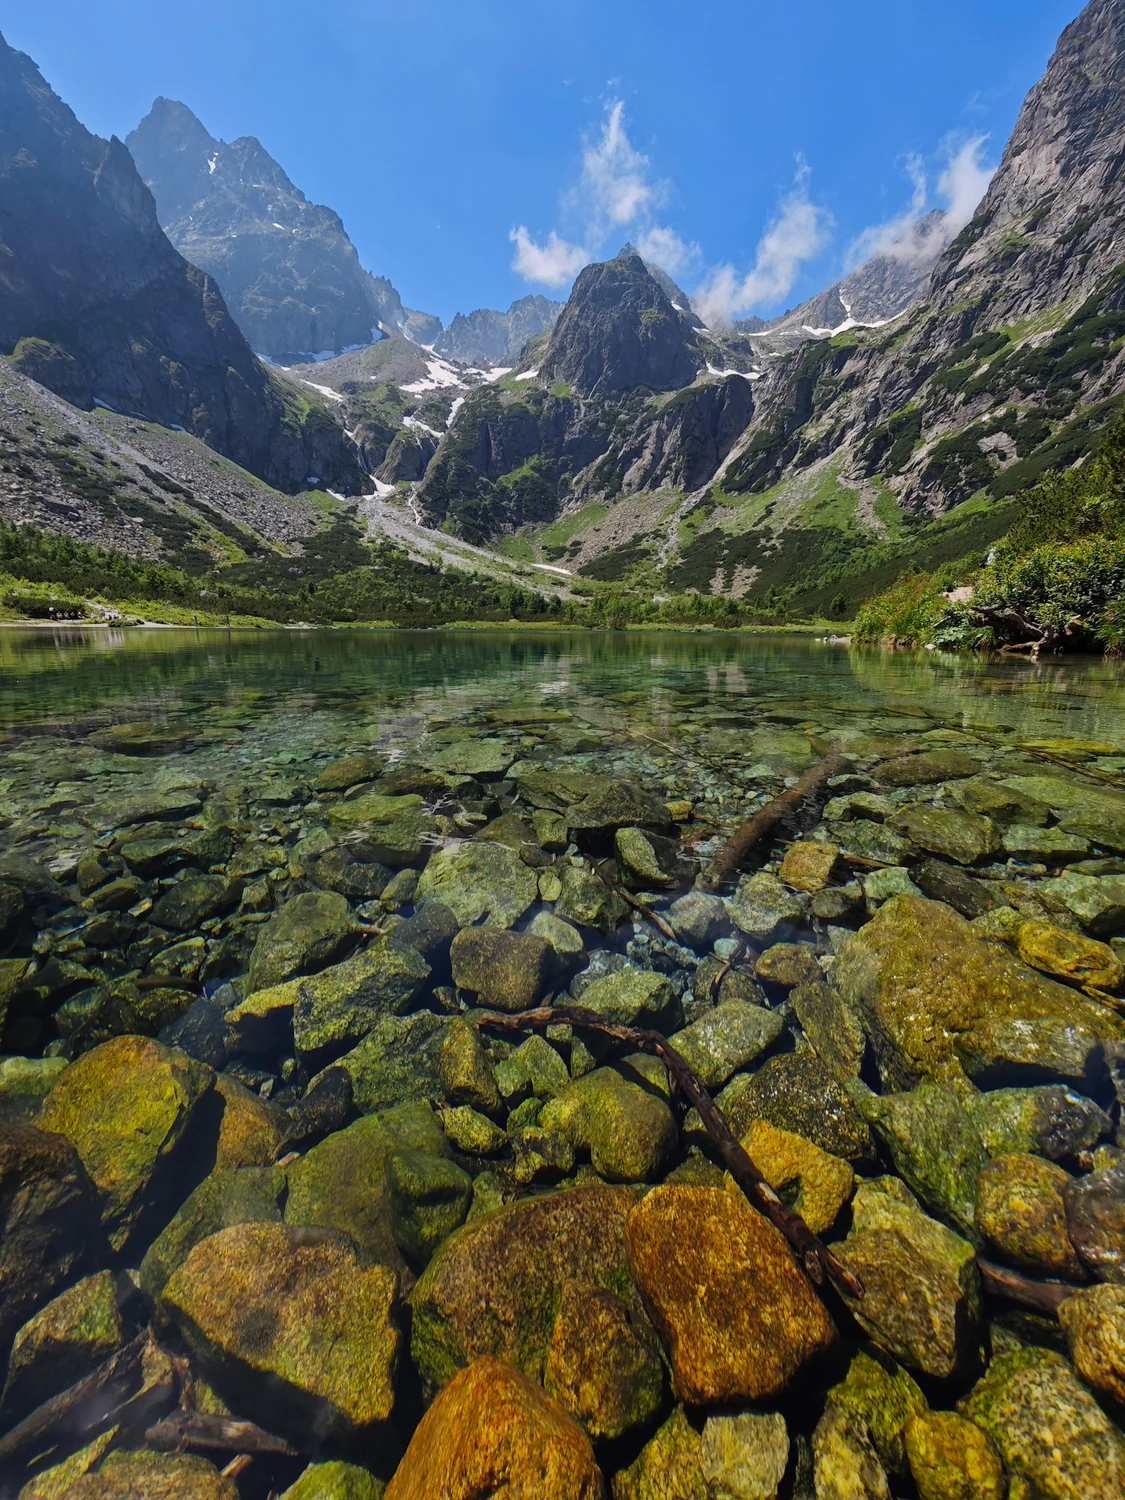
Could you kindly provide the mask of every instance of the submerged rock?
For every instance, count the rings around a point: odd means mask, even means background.
[[[987,1163],[980,1175],[976,1212],[978,1229],[1004,1262],[1043,1276],[1073,1281],[1085,1279],[1084,1267],[1068,1237],[1065,1192],[1072,1179],[1062,1168],[1035,1155],[1012,1152]]]
[[[162,1170],[185,1134],[202,1099],[212,1088],[214,1076],[209,1068],[147,1037],[123,1036],[99,1045],[76,1060],[60,1077],[41,1108],[37,1123],[44,1130],[55,1131],[70,1138],[100,1195],[102,1219],[114,1249],[121,1249],[146,1209],[165,1186],[171,1187]]]
[[[830,883],[840,855],[840,849],[831,842],[801,841],[794,842],[786,852],[781,864],[780,877],[785,884],[798,891],[813,893],[821,890]]]
[[[613,933],[625,918],[628,908],[621,896],[592,871],[580,864],[563,859],[556,864],[552,872],[557,878],[559,889],[555,907],[556,915],[568,921],[606,933]]]
[[[339,1065],[351,1078],[355,1107],[365,1114],[409,1100],[426,1101],[440,1092],[439,1070],[443,1044],[449,1020],[426,1010],[408,1016],[384,1016],[356,1047],[339,1059]]]
[[[442,1093],[451,1104],[467,1106],[489,1116],[497,1114],[500,1108],[501,1098],[494,1067],[482,1043],[477,1029],[458,1017],[449,1023],[442,1040],[439,1064],[439,1082]]]
[[[281,1495],[280,1500],[381,1500],[385,1489],[383,1482],[377,1479],[365,1468],[337,1460],[310,1464],[301,1476]]]
[[[761,872],[741,880],[730,905],[730,918],[741,931],[757,939],[766,940],[773,936],[778,929],[788,925],[801,924],[804,918],[808,898],[787,888],[777,877],[767,872]]]
[[[660,1408],[664,1391],[664,1370],[654,1332],[646,1320],[632,1316],[628,1304],[609,1289],[593,1287],[575,1280],[564,1281],[544,1374],[544,1387],[595,1440],[611,1440],[648,1421]]]
[[[741,1144],[758,1171],[791,1208],[803,1218],[815,1235],[823,1235],[832,1227],[852,1193],[855,1179],[851,1165],[800,1136],[777,1128],[764,1119],[754,1120]],[[732,1182],[731,1191],[742,1192]]]
[[[396,1277],[385,1266],[362,1264],[351,1241],[333,1232],[259,1223],[228,1228],[201,1241],[165,1286],[165,1304],[218,1391],[236,1408],[275,1430],[280,1426],[302,1443],[376,1429],[391,1416],[400,1339],[395,1313]]]
[[[863,1423],[846,1410],[830,1407],[822,1416],[816,1427],[812,1440],[816,1500],[892,1500],[886,1475],[877,1452]]]
[[[357,838],[365,856],[376,863],[397,868],[420,863],[423,853],[435,837],[436,825],[422,796],[414,794],[398,796],[371,794],[343,800],[328,810],[328,821],[339,833]]]
[[[967,1096],[965,1104],[990,1155],[999,1156],[1009,1152],[1031,1152],[1055,1160],[1071,1157],[1094,1146],[1097,1141],[1112,1132],[1112,1120],[1092,1100],[1061,1084],[1031,1088],[1000,1089]]]
[[[315,973],[337,960],[359,935],[358,926],[345,898],[337,892],[316,891],[292,897],[262,927],[250,958],[248,980],[248,993],[271,988],[297,975]]]
[[[631,1465],[615,1474],[613,1482],[613,1500],[708,1500],[701,1464],[702,1439],[688,1420],[682,1407],[677,1408],[644,1447]]]
[[[1063,1190],[1068,1235],[1082,1262],[1091,1274],[1101,1281],[1125,1284],[1125,1165],[1118,1165],[1067,1182]]]
[[[775,1500],[787,1468],[790,1444],[785,1419],[778,1413],[743,1412],[738,1414],[715,1414],[707,1417],[701,1437],[699,1465],[707,1495],[728,1500]]]
[[[599,1068],[574,1081],[544,1107],[539,1116],[540,1128],[562,1132],[576,1151],[588,1152],[594,1169],[603,1180],[614,1182],[643,1182],[656,1180],[677,1146],[678,1134],[671,1112],[663,1099],[628,1081],[611,1068]]]
[[[104,1271],[78,1281],[35,1314],[19,1331],[14,1340],[0,1406],[9,1423],[83,1378],[124,1342],[124,1325],[118,1303],[117,1288],[112,1272]]]
[[[385,1168],[391,1227],[396,1243],[415,1265],[426,1265],[441,1242],[465,1221],[472,1197],[472,1178],[454,1162],[430,1151],[395,1150],[386,1157]]]
[[[562,1407],[511,1365],[494,1358],[481,1358],[451,1379],[424,1415],[385,1494],[385,1500],[473,1500],[492,1495],[518,1500],[603,1500],[604,1484],[587,1437]]]
[[[1108,945],[1050,924],[1028,921],[1021,924],[1017,934],[1017,949],[1024,962],[1043,972],[1074,981],[1086,989],[1117,990],[1125,979],[1125,966]]]
[[[778,1128],[799,1135],[829,1153],[853,1163],[873,1161],[875,1150],[870,1130],[848,1094],[810,1048],[769,1059],[754,1075],[738,1074],[715,1100],[737,1138],[745,1135],[753,1120],[762,1118]]]
[[[812,1290],[779,1232],[741,1198],[711,1188],[664,1186],[653,1190],[630,1214],[625,1228],[629,1265],[668,1352],[678,1395],[693,1405],[716,1405],[766,1399],[783,1392],[808,1360],[829,1348],[836,1334],[831,1318]]]
[[[891,1474],[902,1475],[907,1472],[907,1452],[904,1434],[911,1419],[928,1411],[926,1399],[918,1385],[908,1373],[885,1355],[876,1358],[862,1350],[853,1357],[844,1381],[830,1389],[827,1400],[828,1407],[845,1411],[862,1423],[875,1447],[884,1468]]]
[[[629,1026],[662,1027],[678,1010],[678,1001],[668,978],[653,971],[628,965],[616,971],[595,979],[583,989],[579,1002],[582,1007],[594,1011],[610,1020]]]
[[[360,953],[313,976],[296,980],[279,987],[293,1006],[293,1033],[296,1046],[300,1052],[315,1053],[328,1046],[349,1046],[364,1038],[384,1015],[397,1015],[409,1008],[431,974],[429,963],[413,948],[398,941],[396,936],[377,940]],[[273,991],[264,991],[254,998],[261,1004]]]
[[[719,1088],[737,1071],[748,1066],[770,1047],[784,1029],[784,1021],[780,1013],[742,1002],[723,1002],[686,1028],[673,1034],[669,1040],[707,1089]]]
[[[450,951],[453,982],[458,988],[476,995],[482,1006],[512,1012],[522,1011],[531,1007],[543,989],[553,949],[546,939],[527,933],[515,934],[502,929],[485,927],[463,928],[454,939]]]
[[[1003,1466],[994,1446],[981,1427],[954,1412],[937,1411],[922,1413],[910,1419],[904,1432],[911,1473],[918,1491],[919,1500],[1005,1500],[1008,1489]]]
[[[204,1458],[193,1455],[119,1449],[107,1454],[95,1472],[87,1472],[65,1491],[66,1500],[135,1500],[140,1495],[146,1500],[238,1500],[238,1488],[234,1480],[222,1475],[218,1469]]]
[[[1046,1349],[1026,1347],[998,1355],[963,1403],[963,1413],[989,1435],[1011,1477],[1021,1483],[1024,1494],[1051,1500],[1117,1500],[1125,1487],[1125,1441],[1060,1355]]]
[[[1062,1301],[1058,1314],[1073,1361],[1080,1375],[1093,1389],[1116,1403],[1125,1404],[1125,1286],[1101,1284],[1078,1292]]]
[[[1125,1024],[1096,1003],[1020,964],[1003,945],[980,940],[964,918],[940,903],[907,896],[893,898],[843,947],[832,976],[844,999],[862,1021],[874,1048],[885,1083],[896,1089],[908,1088],[926,1074],[956,1082],[966,1074],[977,1080],[1017,1079],[1022,1072],[1049,1073],[1063,1080],[1084,1080],[1097,1066],[1103,1042],[1125,1037]]]
[[[436,898],[452,911],[461,927],[470,927],[484,919],[493,927],[508,929],[519,919],[536,898],[538,889],[536,874],[512,850],[501,844],[464,843],[439,849],[428,861],[418,883],[419,899]]]
[[[1000,848],[1000,836],[991,820],[976,814],[918,802],[904,808],[888,820],[888,826],[906,836],[918,847],[952,860],[961,865],[971,865]]]

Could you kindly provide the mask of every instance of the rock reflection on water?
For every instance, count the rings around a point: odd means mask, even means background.
[[[909,1481],[924,1495],[1119,1495],[1125,1483],[1125,1439],[1106,1413],[1125,1397],[1125,1134],[1119,1117],[1125,1088],[1125,675],[1110,662],[1037,663],[881,653],[795,637],[633,634],[130,631],[0,631],[0,1167],[11,1204],[0,1245],[0,1336],[10,1363],[0,1425],[13,1425],[115,1356],[127,1373],[87,1425],[60,1420],[0,1443],[14,1493],[108,1496],[171,1483],[182,1494],[374,1495],[392,1474],[391,1496],[469,1493],[463,1453],[477,1450],[496,1476],[550,1472],[554,1495],[648,1495],[884,1494]],[[720,1169],[699,1117],[672,1095],[661,1063],[565,1026],[504,1040],[474,1024],[481,1007],[517,1014],[552,997],[670,1037],[765,1176],[865,1284],[862,1300],[822,1299]],[[825,791],[730,890],[709,893],[695,879],[731,833],[838,744],[849,758]],[[1073,1284],[1060,1324],[982,1286],[979,1256],[1020,1278]],[[257,1423],[249,1464],[221,1476],[233,1418]]]

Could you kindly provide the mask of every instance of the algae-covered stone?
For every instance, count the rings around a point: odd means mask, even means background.
[[[984,778],[961,781],[947,789],[947,794],[966,811],[988,817],[994,823],[1002,828],[1040,826],[1046,824],[1050,816],[1048,807],[1041,801],[1014,790],[1011,785]]]
[[[981,770],[980,762],[969,754],[955,750],[936,750],[889,760],[878,766],[876,774],[881,781],[892,786],[910,787],[971,777]]]
[[[65,1137],[32,1127],[0,1122],[0,1358],[19,1327],[71,1276],[94,1239],[99,1216],[94,1189],[73,1145]]]
[[[1064,1189],[1068,1236],[1088,1271],[1099,1280],[1125,1285],[1125,1165],[1116,1165],[1067,1182]]]
[[[1080,1375],[1094,1390],[1120,1404],[1125,1404],[1125,1286],[1103,1283],[1077,1292],[1063,1301],[1058,1310],[1059,1321],[1066,1335],[1071,1357]]]
[[[905,1442],[911,1473],[918,1491],[919,1500],[1005,1500],[1007,1486],[1003,1466],[992,1442],[980,1427],[954,1412],[924,1412],[911,1418],[905,1429]]]
[[[976,1212],[978,1228],[1001,1259],[1017,1267],[1045,1276],[1071,1280],[1083,1280],[1084,1268],[1068,1236],[1064,1193],[1072,1179],[1062,1168],[1033,1154],[1009,1153],[988,1163],[980,1175]]]
[[[878,1347],[909,1367],[940,1379],[952,1376],[975,1358],[981,1297],[973,1245],[923,1213],[907,1189],[897,1178],[883,1178],[861,1184],[853,1200],[853,1225],[846,1240],[834,1249],[838,1257],[865,1286],[862,1299],[846,1299],[856,1320]]]
[[[467,1106],[488,1115],[496,1114],[500,1107],[500,1094],[493,1065],[486,1052],[475,1027],[457,1017],[449,1023],[442,1041],[439,1065],[439,1080],[442,1093],[451,1104]]]
[[[630,1466],[618,1472],[613,1481],[613,1500],[709,1500],[700,1465],[702,1439],[689,1422],[682,1407],[677,1407],[644,1447]]]
[[[458,988],[476,994],[482,1006],[512,1012],[522,1011],[531,1007],[543,989],[553,949],[546,939],[527,933],[515,934],[502,929],[484,926],[464,928],[455,937],[450,949],[453,982]]]
[[[415,794],[392,796],[372,794],[346,799],[329,809],[328,820],[340,833],[357,837],[361,842],[366,857],[380,864],[395,867],[411,866],[420,862],[424,851],[435,837],[436,825],[423,797]]]
[[[658,889],[673,883],[679,866],[679,846],[673,841],[635,827],[618,828],[615,837],[615,851],[627,882],[637,889]]]
[[[758,958],[755,970],[755,977],[764,984],[775,984],[789,989],[802,984],[818,981],[823,975],[813,949],[806,944],[778,943],[765,950]]]
[[[570,1078],[565,1063],[552,1045],[542,1036],[532,1035],[496,1067],[496,1078],[500,1092],[511,1105],[529,1093],[538,1098],[551,1098],[561,1093],[569,1086]]]
[[[997,899],[983,882],[971,876],[965,870],[936,859],[927,859],[912,870],[913,880],[926,896],[951,906],[965,917],[972,919],[986,915],[998,906]]]
[[[448,1139],[457,1150],[472,1155],[490,1156],[502,1151],[508,1142],[507,1133],[488,1117],[467,1106],[459,1106],[443,1111],[441,1115],[442,1126]]]
[[[396,1277],[385,1265],[364,1265],[350,1241],[329,1231],[301,1229],[287,1225],[258,1223],[230,1227],[201,1241],[165,1286],[165,1302],[185,1338],[219,1392],[235,1408],[276,1429],[279,1423],[300,1441],[319,1440],[327,1433],[343,1436],[384,1424],[391,1414],[400,1337],[395,1317]]]
[[[700,1450],[700,1468],[708,1496],[724,1500],[775,1500],[787,1468],[790,1444],[785,1419],[778,1413],[745,1412],[737,1414],[717,1414],[708,1416],[703,1429]]]
[[[464,1222],[472,1197],[472,1180],[467,1172],[452,1161],[425,1151],[402,1150],[387,1155],[385,1168],[392,1231],[399,1246],[414,1264],[425,1265],[441,1242]]]
[[[668,977],[652,971],[627,965],[621,969],[596,979],[583,990],[580,999],[581,1006],[609,1019],[630,1026],[660,1026],[673,1017],[679,1005]]]
[[[707,1089],[719,1088],[738,1070],[751,1064],[775,1042],[785,1027],[780,1013],[740,1002],[723,1002],[668,1039]]]
[[[316,891],[294,896],[271,916],[261,929],[250,958],[248,984],[248,993],[270,988],[301,974],[313,973],[336,961],[360,933],[345,897],[336,892]]]
[[[810,1049],[770,1058],[754,1075],[738,1074],[716,1099],[733,1133],[741,1139],[754,1119],[763,1118],[776,1127],[800,1135],[830,1154],[857,1164],[874,1159],[874,1146],[870,1130],[846,1091]]]
[[[861,1351],[854,1356],[844,1380],[829,1390],[827,1406],[848,1412],[865,1426],[886,1471],[901,1476],[908,1470],[904,1431],[912,1418],[928,1411],[926,1399],[918,1385],[908,1373],[885,1355],[876,1357]]]
[[[234,1480],[221,1474],[217,1467],[203,1458],[189,1454],[156,1453],[145,1450],[115,1450],[107,1454],[96,1471],[87,1471],[66,1491],[65,1500],[170,1500],[238,1500],[238,1488]]]
[[[845,858],[863,861],[876,866],[898,866],[907,863],[915,851],[910,839],[891,828],[865,818],[832,825],[832,835]]]
[[[544,1374],[544,1388],[574,1417],[593,1440],[615,1439],[651,1418],[661,1406],[664,1389],[664,1373],[656,1338],[647,1320],[631,1318],[629,1306],[612,1291],[572,1280],[564,1281]]]
[[[1119,851],[1125,850],[1125,798],[1120,791],[1107,787],[1096,787],[1071,775],[1044,774],[1006,778],[1002,784],[1006,788],[1049,807],[1057,815],[1064,831],[1076,833],[1103,847]]]
[[[558,813],[544,808],[536,810],[532,815],[531,825],[536,840],[543,850],[554,853],[561,853],[568,847],[569,837],[565,819]]]
[[[1125,931],[1125,876],[1098,876],[1075,870],[1069,870],[1056,879],[1039,883],[1036,893],[1042,904],[1052,911],[1067,913],[1074,917],[1096,938],[1110,938]]]
[[[873,914],[887,901],[898,895],[921,895],[920,890],[911,879],[906,869],[900,866],[892,866],[874,870],[863,878],[862,885],[865,906],[868,913]]]
[[[545,1105],[538,1120],[541,1129],[560,1131],[577,1151],[588,1151],[595,1171],[605,1180],[615,1182],[639,1182],[655,1180],[676,1148],[678,1133],[671,1112],[663,1099],[628,1081],[611,1068],[599,1068],[571,1083],[561,1094]]]
[[[833,1321],[796,1265],[781,1233],[739,1197],[711,1188],[665,1185],[650,1192],[629,1215],[625,1232],[629,1264],[669,1355],[678,1395],[693,1405],[714,1405],[766,1399],[783,1392],[809,1359],[829,1348],[835,1336]]]
[[[1017,932],[1017,949],[1024,962],[1041,971],[1065,979],[1073,980],[1085,988],[1101,990],[1116,990],[1125,979],[1125,966],[1107,944],[1047,923],[1025,921]]]
[[[707,947],[720,933],[727,920],[726,907],[720,897],[699,890],[691,890],[672,903],[667,914],[679,940],[697,948]]]
[[[185,1134],[201,1100],[211,1090],[214,1076],[210,1069],[181,1053],[145,1037],[123,1036],[99,1045],[76,1060],[60,1077],[41,1108],[37,1123],[44,1130],[57,1132],[70,1138],[101,1197],[102,1219],[114,1249],[120,1249],[160,1186],[160,1171]]]
[[[412,1357],[424,1381],[431,1388],[443,1385],[457,1370],[487,1355],[502,1358],[540,1379],[547,1360],[564,1282],[571,1280],[613,1291],[626,1302],[633,1319],[643,1318],[643,1308],[629,1272],[625,1251],[625,1219],[637,1200],[628,1188],[593,1185],[521,1200],[468,1223],[439,1249],[412,1293]]]
[[[72,1486],[84,1475],[94,1468],[117,1438],[120,1428],[115,1426],[107,1429],[89,1443],[75,1451],[65,1460],[39,1472],[19,1490],[18,1500],[63,1500],[72,1493]]]
[[[666,828],[671,821],[665,805],[631,782],[611,781],[607,784],[596,788],[566,810],[566,820],[569,828],[582,832],[607,832],[633,825],[645,828]]]
[[[338,1460],[311,1464],[292,1485],[282,1493],[280,1500],[381,1500],[385,1489],[383,1481],[377,1479],[365,1468]]]
[[[140,1270],[140,1286],[151,1306],[160,1313],[162,1294],[167,1281],[199,1241],[222,1229],[249,1222],[281,1222],[286,1189],[285,1173],[277,1168],[248,1167],[213,1173],[194,1189],[145,1254]]]
[[[814,1234],[823,1235],[832,1227],[854,1188],[854,1172],[847,1162],[824,1151],[801,1136],[777,1128],[764,1119],[754,1120],[741,1144],[757,1169],[770,1185],[805,1221]],[[731,1191],[741,1192],[732,1182]]]
[[[967,921],[945,905],[915,897],[892,898],[844,947],[833,970],[833,982],[867,1029],[886,1084],[895,1089],[908,1088],[926,1074],[955,1080],[964,1075],[999,1082],[998,1075],[1035,1071],[1066,1080],[1082,1080],[1097,1064],[1103,1042],[1125,1036],[1125,1025],[1102,1006],[1022,965],[1003,945],[980,940]]]
[[[216,1150],[215,1169],[222,1170],[251,1166],[266,1166],[278,1159],[291,1123],[282,1109],[252,1092],[231,1075],[218,1072],[215,1079],[215,1093],[222,1098],[222,1111]]]
[[[68,1060],[62,1057],[31,1058],[19,1056],[9,1056],[0,1061],[0,1101],[19,1099],[42,1099],[50,1092],[58,1078],[68,1065]]]
[[[382,1016],[399,1014],[409,1007],[431,974],[430,967],[420,953],[393,937],[377,940],[360,953],[313,976],[289,982],[293,987],[293,1035],[298,1051],[312,1053],[329,1046],[352,1046],[369,1032]]]
[[[858,1076],[867,1045],[862,1026],[844,1004],[837,989],[822,982],[800,985],[789,995],[793,1010],[811,1046],[821,1064],[840,1077]]]
[[[355,1105],[364,1114],[406,1101],[430,1099],[440,1093],[439,1066],[448,1020],[426,1010],[405,1016],[388,1016],[379,1021],[359,1044],[338,1060],[351,1079]]]
[[[813,1468],[816,1500],[892,1500],[886,1474],[875,1447],[863,1423],[848,1411],[830,1406],[821,1417],[813,1434]]]
[[[904,808],[888,820],[888,826],[903,834],[919,847],[963,865],[970,865],[995,852],[1001,844],[996,827],[988,818],[972,813],[918,803]]]
[[[1125,1487],[1125,1441],[1078,1379],[1065,1359],[1050,1350],[1030,1346],[997,1355],[962,1405],[963,1414],[989,1434],[1013,1482],[1013,1492],[1040,1500],[1118,1500]]]
[[[112,1272],[104,1271],[80,1280],[41,1309],[19,1330],[13,1343],[1,1405],[7,1419],[17,1418],[83,1378],[123,1343],[123,1322],[118,1303],[117,1289]]]
[[[176,931],[189,932],[195,931],[203,921],[231,909],[238,903],[242,888],[240,883],[217,875],[206,875],[177,882],[167,890],[153,906],[148,918],[155,925]]]
[[[484,1357],[453,1378],[422,1417],[383,1500],[478,1500],[487,1495],[513,1500],[603,1500],[604,1484],[587,1437],[562,1407],[510,1364]]]
[[[447,775],[496,777],[504,774],[515,759],[512,751],[503,740],[496,738],[464,738],[429,754],[427,758],[430,767]]]
[[[386,1189],[386,1159],[394,1151],[426,1152],[435,1157],[447,1155],[449,1149],[444,1133],[427,1104],[407,1103],[365,1117],[334,1133],[287,1168],[288,1196],[285,1205],[285,1219],[288,1224],[317,1226],[346,1233],[366,1257],[388,1266],[402,1278],[406,1268],[393,1234]]]
[[[975,1239],[978,1180],[989,1158],[974,1122],[957,1093],[928,1079],[911,1091],[879,1097],[854,1084],[848,1087],[853,1099],[891,1155],[896,1171],[927,1207],[969,1237]]]
[[[801,841],[793,843],[786,853],[781,864],[780,877],[785,884],[796,890],[809,893],[820,891],[829,884],[840,856],[840,849],[831,842]]]
[[[317,778],[315,785],[318,791],[344,791],[361,783],[377,779],[382,774],[386,764],[384,757],[374,752],[359,752],[344,757],[326,766]]]
[[[1049,828],[1015,824],[1003,830],[1002,847],[1005,854],[1023,862],[1063,863],[1083,858],[1089,851],[1088,841],[1079,835],[1065,832],[1059,827]]]
[[[560,889],[555,908],[556,915],[568,921],[606,933],[613,933],[625,918],[628,908],[621,896],[592,871],[580,864],[562,860],[557,863],[552,873],[557,877]]]
[[[792,891],[772,874],[760,872],[741,881],[731,902],[730,917],[735,926],[752,937],[763,940],[770,938],[781,927],[802,923],[807,905],[807,896]]]
[[[577,929],[551,912],[541,910],[528,926],[528,932],[547,941],[553,950],[556,967],[570,969],[580,961],[585,951],[583,939]]]
[[[997,1156],[1012,1152],[1031,1152],[1055,1160],[1071,1157],[1094,1146],[1096,1142],[1112,1132],[1112,1122],[1109,1116],[1089,1098],[1064,1085],[1057,1084],[1031,1088],[999,1089],[967,1096],[965,1104],[990,1155]]]
[[[441,849],[432,856],[422,873],[418,885],[418,899],[436,898],[452,911],[461,927],[470,927],[484,919],[493,927],[508,929],[521,917],[537,896],[537,876],[514,851],[501,844],[464,843]]]

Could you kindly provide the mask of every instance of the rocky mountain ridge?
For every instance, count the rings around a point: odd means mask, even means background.
[[[565,304],[538,295],[524,297],[513,302],[505,313],[481,308],[466,316],[459,313],[433,342],[434,352],[467,364],[489,366],[515,365],[527,342],[552,328]]]
[[[321,400],[309,400],[258,363],[230,316],[215,281],[180,256],[159,227],[152,196],[139,178],[131,154],[118,139],[102,140],[87,131],[43,79],[33,61],[0,41],[0,349],[21,372],[86,410],[98,404],[189,432],[278,488],[294,491],[313,479],[355,493],[365,478],[343,434]]]

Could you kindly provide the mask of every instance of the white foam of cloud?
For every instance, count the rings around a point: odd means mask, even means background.
[[[514,270],[528,282],[554,287],[565,285],[589,262],[590,256],[584,248],[562,239],[553,229],[543,244],[536,243],[525,226],[521,225],[510,231],[509,239],[517,246],[512,263]]]
[[[938,193],[946,199],[946,220],[953,236],[969,223],[983,198],[996,169],[981,160],[988,136],[978,135],[964,142],[958,149],[954,150],[952,141],[947,142],[948,162],[938,181]]]
[[[626,130],[623,101],[615,100],[608,105],[602,132],[596,141],[586,145],[583,154],[583,169],[579,184],[569,196],[568,207],[586,223],[588,239],[601,240],[608,233],[645,220],[652,209],[664,201],[667,187],[650,179],[650,159],[634,148]]]
[[[804,263],[819,254],[828,244],[833,221],[827,210],[811,201],[808,190],[809,169],[803,161],[799,163],[794,185],[765,231],[757,247],[754,266],[744,275],[728,264],[716,267],[692,299],[699,316],[710,326],[720,326],[759,307],[771,307],[787,296],[795,283]]]
[[[912,183],[911,203],[902,212],[886,222],[866,229],[850,244],[845,260],[850,271],[876,255],[889,255],[909,264],[921,266],[933,261],[972,218],[996,169],[982,159],[988,136],[980,135],[965,139],[949,136],[943,143],[946,161],[936,184],[937,197],[945,202],[939,215],[925,213],[930,200],[929,185],[921,158],[912,153],[906,160],[906,172]]]
[[[701,249],[697,243],[684,241],[670,228],[654,224],[638,235],[635,242],[638,250],[644,260],[658,266],[674,277],[694,268],[701,258]]]

